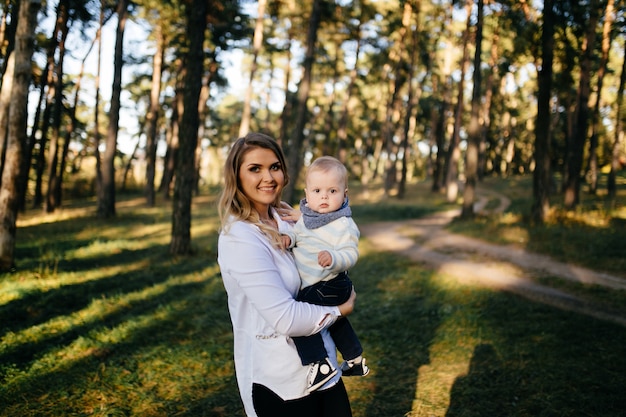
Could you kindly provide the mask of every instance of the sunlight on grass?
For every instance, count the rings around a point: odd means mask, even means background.
[[[135,305],[164,294],[173,287],[195,282],[202,282],[205,276],[212,276],[217,273],[215,265],[200,274],[192,274],[188,276],[181,276],[173,277],[165,282],[134,292],[92,300],[89,306],[68,316],[59,316],[39,325],[29,327],[18,333],[9,332],[3,339],[0,345],[0,354],[7,348],[14,350],[19,348],[20,344],[31,343],[42,343],[48,338],[71,330],[78,326],[87,327],[92,324],[106,321],[108,317],[132,310]],[[138,323],[129,323],[124,326],[120,326],[115,330],[98,331],[91,334],[89,338],[99,343],[113,345],[125,339],[130,333],[134,332],[137,328],[145,325],[145,320],[158,320],[160,315],[167,314],[166,307],[161,307],[161,311],[157,314],[140,319]],[[61,352],[57,352],[53,355],[61,356]],[[72,354],[62,355],[71,358]],[[78,349],[86,348],[81,345]],[[42,363],[46,362],[44,357]]]
[[[94,212],[94,208],[91,206],[78,208],[67,208],[63,207],[56,210],[52,213],[42,213],[41,210],[35,210],[25,213],[20,213],[17,219],[17,226],[18,228],[44,224],[57,222],[65,220],[75,219],[83,217],[93,216]]]
[[[519,245],[526,245],[530,239],[530,235],[528,231],[520,227],[512,226],[502,231],[501,238],[503,243],[507,243]]]
[[[220,287],[217,265],[211,264],[205,270],[171,277],[165,281],[136,291],[95,299],[85,308],[68,315],[55,317],[42,324],[6,334],[0,345],[0,356],[19,351],[23,345],[46,345],[48,339],[63,337],[64,332],[70,336],[78,331],[82,334],[69,343],[45,350],[25,369],[3,369],[4,392],[19,392],[39,379],[48,381],[56,375],[71,374],[88,362],[100,363],[97,373],[90,376],[89,388],[80,394],[82,411],[95,415],[113,415],[122,411],[135,415],[163,415],[165,404],[195,395],[188,390],[195,385],[201,386],[203,394],[222,389],[222,383],[216,381],[233,380],[230,343],[220,338],[215,339],[216,345],[197,346],[186,339],[187,331],[180,327],[178,340],[168,345],[152,345],[149,341],[153,336],[153,330],[177,323],[191,306],[189,300],[184,298],[163,304],[158,301],[174,291],[178,292],[191,285],[207,285]],[[129,363],[106,367],[102,361],[129,346],[141,344],[144,339],[146,345],[132,354],[137,357],[135,366],[128,368]],[[39,395],[38,400],[43,404],[63,400],[64,391]],[[226,329],[229,323],[225,322],[219,326]],[[201,377],[208,374],[212,375],[209,380]],[[181,406],[176,412],[184,411],[186,407]],[[99,380],[107,381],[103,387]]]
[[[57,289],[67,285],[76,285],[91,282],[96,282],[102,279],[120,274],[126,274],[143,271],[151,265],[149,259],[142,258],[131,264],[117,265],[92,269],[84,272],[66,272],[59,274],[38,275],[37,279],[25,279],[24,276],[18,276],[12,280],[4,280],[0,293],[0,306],[14,300],[22,298],[31,294],[39,293],[44,294],[49,291]],[[102,254],[101,250],[109,244],[97,244],[92,247],[85,249],[88,254],[95,255]],[[82,252],[84,248],[76,250],[76,259],[80,259],[84,257],[91,258]],[[114,247],[117,248],[119,244],[115,244]]]
[[[142,247],[139,245],[151,245],[168,243],[170,238],[171,228],[169,225],[160,223],[149,225],[138,225],[129,230],[128,225],[125,224],[117,226],[108,227],[104,231],[99,225],[84,230],[76,236],[81,239],[88,239],[98,235],[100,239],[110,241],[112,245],[116,242],[127,245],[136,245],[137,248]]]
[[[215,206],[215,191],[194,200],[193,256],[172,257],[167,253],[171,230],[171,207],[169,201],[147,209],[142,198],[125,197],[114,220],[96,219],[94,202],[76,202],[50,216],[34,210],[19,219],[17,271],[0,276],[0,417],[80,415],[107,416],[181,416],[244,417],[234,374],[232,330],[227,308],[227,299],[216,262],[218,222]],[[626,360],[623,354],[624,329],[606,322],[541,305],[510,294],[457,281],[442,268],[433,268],[381,250],[363,237],[359,262],[351,273],[358,296],[357,307],[350,319],[362,342],[372,373],[365,378],[344,378],[356,417],[506,416],[533,417],[595,415],[614,417],[623,415]],[[481,239],[522,246],[526,249],[596,267],[607,266],[623,272],[623,194],[611,208],[590,201],[581,212],[563,218],[564,222],[537,227],[526,221],[530,178],[490,179],[488,186],[507,194],[513,203],[506,213],[475,218],[470,222],[455,222],[450,228]],[[369,196],[358,183],[349,185],[354,216],[359,224],[389,220],[411,220],[430,213],[458,207],[431,193],[427,182],[408,184],[406,200],[385,197],[380,184],[368,184]],[[539,274],[537,280],[618,307],[623,305],[623,293],[556,281],[553,277]],[[464,256],[483,262],[492,262],[469,250]],[[421,238],[407,233],[408,245]],[[584,218],[587,210],[594,220]]]
[[[68,258],[81,259],[91,258],[96,259],[103,254],[107,254],[109,255],[119,253],[125,250],[130,250],[130,251],[148,248],[154,244],[152,240],[145,239],[141,240],[137,239],[133,240],[129,240],[125,239],[121,240],[106,240],[102,238],[98,238],[85,246],[80,247],[74,250],[68,250],[65,253]]]
[[[429,348],[430,363],[420,366],[417,372],[415,394],[412,410],[405,415],[412,417],[424,417],[439,416],[444,417],[450,405],[450,396],[453,385],[458,378],[467,374],[474,349],[479,344],[485,341],[476,335],[480,334],[480,325],[478,316],[467,315],[467,312],[451,302],[446,302],[441,308],[440,314],[444,319],[440,322]],[[439,274],[433,277],[434,281],[441,286],[441,291],[452,294],[459,289],[458,282],[452,278]],[[467,296],[472,290],[470,286],[460,293]]]

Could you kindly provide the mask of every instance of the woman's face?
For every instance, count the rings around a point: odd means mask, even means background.
[[[284,185],[284,172],[278,158],[272,150],[258,147],[248,151],[244,156],[239,171],[239,181],[242,192],[247,196],[258,213],[263,216],[265,212],[268,213],[269,206],[280,196]]]

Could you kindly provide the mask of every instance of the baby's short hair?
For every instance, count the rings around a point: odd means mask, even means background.
[[[307,170],[307,174],[316,171],[327,172],[331,170],[336,170],[340,175],[347,189],[348,179],[348,173],[346,167],[338,159],[331,156],[321,156],[313,161]]]

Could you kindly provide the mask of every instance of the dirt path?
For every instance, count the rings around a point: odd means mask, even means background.
[[[459,215],[459,209],[413,220],[396,222],[382,222],[360,226],[362,235],[383,251],[392,251],[408,257],[414,261],[426,263],[447,275],[455,277],[460,281],[515,293],[532,300],[626,326],[626,310],[616,311],[594,302],[569,293],[564,290],[549,287],[533,281],[530,277],[557,277],[562,279],[585,284],[596,285],[618,290],[626,290],[626,278],[595,271],[556,261],[546,256],[529,252],[517,247],[491,244],[480,240],[450,233],[445,230],[445,226],[455,217]],[[506,197],[490,193],[480,198],[475,207],[477,212],[483,211],[488,198],[498,197],[500,205],[489,212],[504,211],[510,203]]]

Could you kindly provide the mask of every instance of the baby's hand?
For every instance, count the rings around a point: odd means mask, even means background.
[[[327,251],[322,251],[318,253],[318,264],[322,267],[328,267],[332,265],[332,258],[331,254]]]
[[[282,245],[283,248],[288,249],[291,245],[291,240],[289,236],[287,235],[281,235]]]

